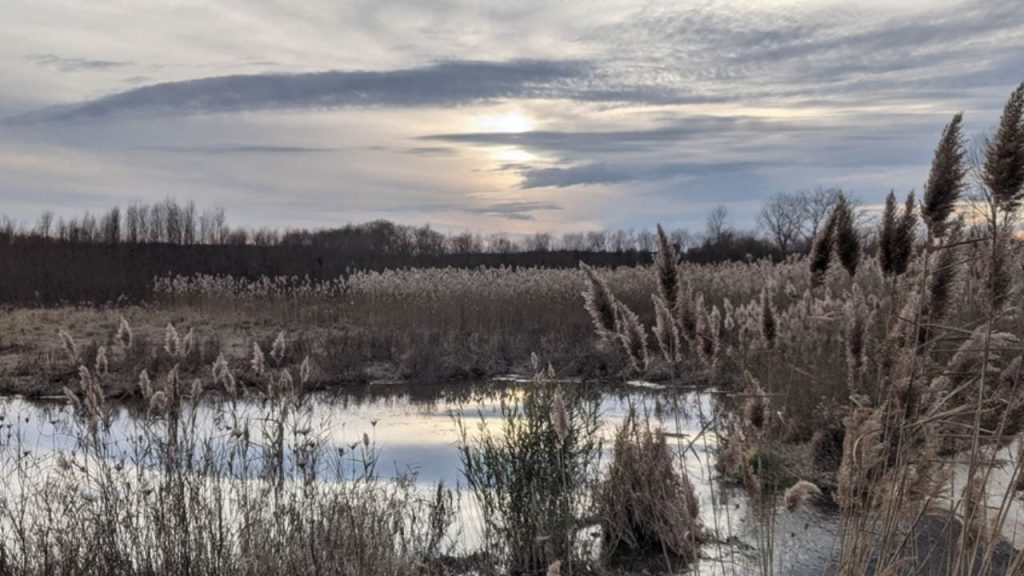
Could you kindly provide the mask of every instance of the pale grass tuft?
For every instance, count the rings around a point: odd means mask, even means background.
[[[119,326],[115,338],[116,342],[125,350],[129,350],[132,348],[134,339],[133,330],[124,316],[121,316]]]
[[[559,444],[564,444],[569,432],[569,420],[565,401],[560,390],[557,390],[552,405],[550,417],[552,426],[559,440]]]
[[[109,363],[105,346],[100,346],[97,350],[96,358],[94,367],[96,374],[101,376],[109,374]]]
[[[254,342],[252,346],[252,353],[251,366],[256,375],[260,376],[264,373],[265,367],[265,358],[263,352],[258,343]]]
[[[164,349],[167,354],[173,357],[177,357],[181,348],[181,340],[177,331],[173,324],[168,323],[165,329],[165,338]]]
[[[58,331],[58,335],[61,341],[63,350],[67,353],[72,362],[77,362],[78,358],[78,349],[74,338],[65,330],[62,329]]]
[[[636,373],[640,374],[644,373],[648,365],[647,340],[646,331],[638,316],[623,303],[617,301],[616,310],[618,319],[617,323],[619,340],[625,351],[632,367]]]
[[[185,337],[182,339],[179,350],[179,356],[185,357],[191,354],[194,344],[194,333],[192,328],[189,328],[188,332],[187,332]]]
[[[286,348],[285,331],[280,331],[273,342],[270,354],[276,365],[280,366],[284,358]]]
[[[801,507],[813,497],[818,497],[822,495],[822,492],[818,486],[811,482],[806,480],[800,480],[787,489],[784,495],[784,502],[786,509],[792,512]]]
[[[659,347],[666,362],[673,367],[679,363],[682,359],[681,351],[682,343],[680,332],[667,302],[657,295],[651,295],[655,305],[656,322],[654,331]]]
[[[140,373],[139,378],[139,385],[142,395],[145,400],[149,400],[153,396],[154,392],[152,387],[152,383],[147,370],[143,369]]]

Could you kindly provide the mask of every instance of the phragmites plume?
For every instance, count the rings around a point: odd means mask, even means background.
[[[935,152],[928,180],[926,184],[922,208],[922,215],[931,237],[940,238],[946,234],[947,222],[961,196],[966,184],[965,152],[962,131],[962,113],[957,113],[944,129],[940,142]]]
[[[678,293],[679,279],[679,269],[678,265],[679,255],[675,247],[669,240],[660,224],[657,224],[657,231],[659,250],[654,259],[654,267],[657,275],[659,295],[668,305],[670,309],[675,306]]]
[[[280,366],[284,358],[286,346],[285,336],[284,331],[280,331],[273,342],[270,355],[276,365]]]
[[[551,425],[555,432],[560,444],[564,445],[569,432],[569,419],[565,401],[560,389],[555,393],[551,409],[550,416]]]
[[[981,171],[981,180],[991,195],[992,202],[1004,212],[1011,213],[1019,209],[1024,192],[1024,82],[1014,91],[1005,105],[999,127],[988,145]]]
[[[63,390],[70,405],[83,416],[88,426],[91,435],[96,435],[101,421],[105,426],[109,424],[109,414],[106,410],[105,394],[98,379],[94,377],[86,366],[80,366],[78,370],[79,380],[79,393],[77,394],[68,387]]]
[[[665,360],[670,366],[674,366],[681,361],[681,348],[682,342],[678,327],[667,302],[657,295],[652,295],[655,307],[655,335],[660,349]]]
[[[176,364],[166,373],[166,384],[164,388],[168,395],[167,399],[169,402],[168,407],[172,409],[176,409],[180,402],[181,393],[180,388],[180,366]]]
[[[147,370],[143,369],[139,375],[139,386],[143,399],[148,401],[152,397],[154,393],[151,380]]]
[[[253,342],[253,350],[251,362],[251,367],[257,376],[261,376],[265,369],[265,358],[262,350],[257,342]]]
[[[97,375],[105,375],[109,373],[109,363],[105,346],[100,346],[97,351],[95,362],[95,371]]]
[[[115,340],[123,349],[128,350],[132,349],[133,339],[133,331],[127,320],[121,315],[119,326],[115,336]]]
[[[899,276],[906,272],[912,255],[917,221],[913,192],[909,193],[905,202],[902,212],[898,211],[895,194],[891,191],[887,198],[878,234],[878,257],[880,268],[885,276]]]
[[[646,369],[648,364],[647,341],[646,331],[638,316],[624,304],[616,301],[616,310],[618,319],[617,324],[619,328],[619,339],[635,372],[642,374]]]
[[[58,335],[61,341],[63,349],[73,363],[78,361],[78,349],[74,339],[67,331],[60,329]]]
[[[863,311],[855,300],[850,300],[845,306],[846,326],[845,335],[847,365],[848,387],[851,395],[862,394],[862,381],[867,361],[866,350],[866,323]]]
[[[166,392],[162,390],[153,393],[149,399],[149,411],[157,413],[162,412],[168,407],[168,401]]]
[[[761,313],[760,332],[766,348],[771,349],[774,347],[778,334],[776,316],[771,294],[767,286],[762,288],[761,297]]]
[[[697,326],[697,311],[696,300],[692,290],[688,284],[680,283],[678,295],[675,308],[676,318],[682,336],[690,343],[696,342]]]
[[[614,343],[617,337],[618,326],[617,300],[603,279],[599,277],[593,268],[581,262],[580,267],[585,274],[587,281],[586,289],[583,293],[585,307],[592,319],[598,336],[607,343]]]
[[[957,227],[944,244],[938,247],[936,251],[931,255],[932,267],[929,280],[928,319],[932,321],[940,320],[946,316],[956,291],[959,265],[956,258],[957,250],[954,246],[959,240],[959,228]]]
[[[759,432],[763,430],[767,422],[768,408],[767,397],[758,380],[749,373],[745,371],[744,376],[746,380],[746,384],[744,392],[745,397],[744,406],[744,416],[746,423],[750,426],[752,430]]]
[[[898,221],[896,197],[894,191],[889,191],[879,226],[878,235],[878,251],[877,256],[880,268],[886,276],[895,275],[894,270],[896,240]]]
[[[300,377],[300,381],[302,384],[306,384],[310,382],[312,372],[310,360],[308,354],[304,359],[300,366],[299,373]]]
[[[812,287],[817,287],[823,284],[826,275],[830,266],[837,223],[837,211],[833,210],[829,218],[813,242],[809,261],[810,265]]]
[[[813,497],[821,496],[822,492],[818,486],[806,480],[799,480],[786,490],[784,497],[784,501],[786,509],[791,512],[796,510],[802,506]]]
[[[1019,442],[1016,457],[1017,462],[1016,467],[1017,471],[1013,486],[1014,490],[1019,493],[1024,491],[1024,442]]]
[[[182,343],[176,328],[170,323],[168,323],[165,329],[165,340],[164,349],[167,354],[173,357],[177,357],[179,355],[182,348]]]
[[[713,373],[717,366],[720,346],[720,328],[717,320],[718,316],[716,307],[715,314],[710,314],[704,304],[703,297],[699,295],[696,303],[697,313],[697,318],[695,332],[697,354],[708,373]]]
[[[855,275],[860,260],[860,240],[855,227],[854,211],[843,194],[839,194],[834,210],[835,216],[835,231],[834,235],[835,249],[840,263],[850,276]]]
[[[269,390],[271,397],[283,397],[290,396],[295,391],[294,386],[294,381],[289,370],[283,369],[274,387],[272,380]]]
[[[235,396],[237,390],[235,378],[231,372],[229,365],[223,353],[221,353],[213,364],[212,369],[214,383],[224,386],[225,390],[230,396]]]
[[[179,352],[179,356],[184,357],[189,355],[192,351],[193,346],[194,342],[194,333],[191,327],[184,338],[181,341]]]
[[[984,261],[988,268],[985,280],[989,298],[988,303],[993,314],[1000,311],[1006,303],[1012,287],[1011,265],[1008,256],[1006,246],[998,242],[990,257]]]

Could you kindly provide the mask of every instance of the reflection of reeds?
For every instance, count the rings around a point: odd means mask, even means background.
[[[112,405],[106,401],[106,380],[113,377],[121,356],[110,356],[110,371],[80,367],[77,383],[66,392],[75,416],[71,430],[76,447],[51,457],[37,445],[23,447],[9,427],[0,431],[0,469],[6,484],[0,491],[0,574],[141,576],[151,574],[236,575],[314,574],[318,573],[402,576],[420,575],[426,569],[441,571],[453,516],[452,495],[440,486],[433,496],[420,494],[410,480],[382,481],[373,474],[376,447],[366,436],[359,455],[348,461],[326,444],[331,423],[315,421],[293,388],[280,386],[286,372],[269,370],[246,391],[275,398],[272,402],[238,403],[232,395],[208,394],[203,379],[182,380],[176,365],[153,382],[146,370],[138,375],[138,387],[148,404],[123,438],[111,430]],[[215,415],[213,429],[198,425],[196,417],[200,399]],[[234,381],[226,361],[221,356],[211,371],[220,382]],[[276,443],[269,429],[259,423],[281,423],[284,437]],[[320,481],[320,474],[334,474],[333,482]]]

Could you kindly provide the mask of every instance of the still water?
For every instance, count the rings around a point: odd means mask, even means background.
[[[774,567],[777,574],[821,574],[836,551],[836,515],[827,504],[787,512],[780,504],[755,510],[741,491],[718,480],[714,470],[715,436],[705,432],[714,412],[715,395],[708,391],[666,392],[637,386],[606,390],[600,394],[601,435],[606,439],[603,461],[608,462],[613,432],[633,406],[656,415],[684,455],[685,467],[699,497],[702,523],[715,535],[702,549],[702,560],[687,573],[705,574],[747,574],[760,572],[759,543],[774,537]],[[454,488],[464,485],[458,448],[459,432],[456,416],[461,414],[471,435],[481,427],[500,433],[501,400],[514,400],[521,390],[513,381],[454,386],[423,386],[383,385],[336,393],[321,393],[310,398],[310,421],[324,432],[328,450],[357,455],[367,439],[377,454],[376,473],[384,477],[411,476],[423,491],[432,490],[440,481]],[[30,402],[16,397],[0,398],[0,418],[21,449],[39,456],[76,450],[75,422],[71,412],[62,402]],[[115,408],[111,426],[111,458],[133,459],[130,439],[139,433],[139,418],[146,408],[126,403]],[[471,550],[478,538],[480,521],[470,496],[462,494],[459,518],[462,549]],[[213,402],[199,403],[194,424],[213,438],[225,438],[228,434],[220,411]],[[258,405],[242,406],[240,412],[258,414]],[[770,531],[763,519],[766,513],[775,517]]]

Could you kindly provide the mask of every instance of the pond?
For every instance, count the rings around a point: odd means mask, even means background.
[[[765,540],[774,538],[772,563],[776,573],[799,576],[824,573],[837,552],[838,515],[828,500],[787,512],[778,498],[769,509],[753,506],[740,488],[721,482],[715,472],[715,436],[704,432],[715,411],[716,396],[712,390],[665,391],[633,386],[610,388],[600,393],[601,433],[606,440],[604,462],[609,460],[612,434],[633,405],[659,416],[677,447],[685,452],[684,464],[699,499],[702,524],[715,535],[701,550],[701,560],[686,573],[712,574],[758,574]],[[435,489],[438,482],[457,488],[465,484],[461,471],[456,414],[463,414],[473,432],[478,425],[500,432],[500,400],[514,398],[522,391],[517,383],[508,381],[455,386],[377,385],[339,393],[318,393],[310,399],[311,420],[323,424],[327,448],[355,454],[368,440],[377,455],[376,471],[381,477],[412,477],[417,487],[426,492]],[[8,451],[14,444],[38,457],[76,450],[75,422],[70,409],[60,401],[32,402],[15,397],[0,398],[0,424],[7,427]],[[116,406],[111,425],[111,458],[133,458],[128,439],[138,434],[138,418],[146,409],[133,403]],[[472,498],[462,493],[458,519],[461,551],[471,551],[479,540],[480,517]],[[213,402],[201,402],[196,411],[196,427],[211,430],[215,439],[224,424]],[[762,519],[773,516],[770,526]]]

